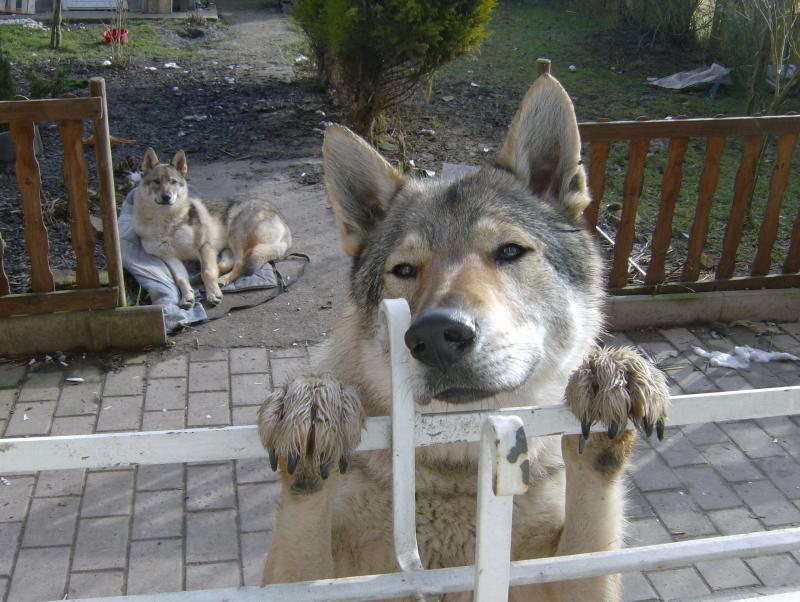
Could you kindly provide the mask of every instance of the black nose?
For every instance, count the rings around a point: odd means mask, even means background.
[[[445,371],[460,358],[470,351],[477,337],[478,328],[474,320],[463,312],[452,308],[438,308],[423,313],[414,320],[404,337],[405,343],[414,358],[425,364]]]
[[[167,193],[163,193],[161,196],[161,199],[163,203],[170,203],[172,199],[172,195]]]

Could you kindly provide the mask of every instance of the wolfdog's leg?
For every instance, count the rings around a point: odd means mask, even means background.
[[[223,295],[218,282],[219,278],[219,271],[217,261],[217,252],[210,244],[203,244],[200,249],[201,276],[205,287],[206,300],[213,305],[217,305],[222,299]]]
[[[331,544],[332,506],[338,484],[344,479],[351,454],[358,445],[364,420],[362,405],[355,391],[328,374],[317,375],[305,374],[294,378],[283,388],[273,392],[259,409],[258,424],[262,443],[268,452],[273,470],[281,469],[283,486],[281,500],[276,517],[273,537],[264,572],[264,583],[283,582],[333,577],[333,562]]]
[[[623,545],[624,493],[622,480],[625,465],[634,448],[635,432],[625,430],[629,418],[649,436],[655,424],[660,439],[666,418],[669,396],[663,374],[631,348],[597,348],[592,351],[582,366],[571,378],[566,391],[566,403],[581,421],[585,429],[595,422],[601,422],[608,426],[608,433],[593,433],[581,444],[582,435],[562,436],[562,451],[566,468],[566,496],[565,523],[557,551],[558,556],[615,549]],[[587,600],[610,601],[618,600],[620,595],[619,575],[552,584],[547,588],[557,600]]]
[[[181,260],[176,257],[172,256],[163,258],[170,270],[181,295],[179,306],[185,309],[189,309],[193,307],[195,300],[194,293],[189,280],[189,276],[185,266]]]

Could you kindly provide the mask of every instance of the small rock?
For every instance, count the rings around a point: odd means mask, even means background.
[[[576,65],[572,64],[568,66],[568,70],[571,72],[573,72],[577,71],[577,69]]]

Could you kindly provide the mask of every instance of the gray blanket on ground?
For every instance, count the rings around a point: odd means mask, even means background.
[[[205,309],[199,300],[203,298],[202,287],[195,287],[195,293],[198,301],[193,308],[186,310],[179,307],[180,294],[169,269],[163,260],[145,252],[134,229],[133,192],[127,194],[120,211],[119,222],[120,241],[123,266],[149,294],[152,303],[163,307],[166,330],[170,332],[180,327],[204,321],[208,319]],[[222,288],[224,294],[243,291],[274,288],[279,284],[272,266],[268,263],[253,275],[240,277],[232,283]],[[190,275],[194,276],[199,273],[199,265],[190,265],[188,267]]]

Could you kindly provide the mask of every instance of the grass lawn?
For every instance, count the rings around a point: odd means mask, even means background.
[[[706,64],[696,51],[650,48],[648,43],[641,45],[635,35],[614,31],[613,23],[604,18],[558,7],[536,5],[531,2],[500,0],[492,16],[489,34],[478,57],[455,61],[436,76],[439,81],[478,82],[483,86],[507,91],[510,97],[520,98],[534,77],[536,57],[547,57],[553,61],[552,71],[573,97],[579,120],[654,118],[670,116],[710,117],[718,114],[741,115],[746,91],[742,83],[749,74],[734,71],[735,86],[724,88],[713,98],[701,91],[677,92],[652,88],[646,84],[646,76],[660,76]],[[739,161],[741,141],[730,137],[721,164],[720,180],[712,211],[712,220],[707,249],[710,267],[717,259],[728,220],[734,180]],[[673,224],[673,250],[683,248],[694,217],[698,181],[705,158],[705,140],[691,140],[684,164],[683,184]],[[649,259],[648,243],[658,212],[661,176],[666,163],[666,141],[652,141],[640,207],[637,230],[639,252]],[[743,261],[738,270],[743,273],[754,255],[760,225],[766,203],[774,157],[774,140],[770,140],[761,164],[753,205],[752,221],[746,225],[739,254]],[[601,211],[611,228],[621,200],[621,190],[627,166],[627,143],[616,143],[608,160],[606,190]],[[795,162],[783,205],[778,238],[773,255],[773,269],[778,271],[788,247],[789,235],[800,204],[800,169]],[[800,101],[791,98],[783,107],[784,111],[800,110]],[[574,72],[567,70],[573,64],[577,67]]]

